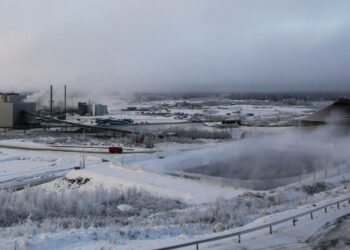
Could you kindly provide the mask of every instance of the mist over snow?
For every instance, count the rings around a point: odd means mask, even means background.
[[[319,170],[334,167],[344,163],[350,162],[350,156],[348,148],[350,141],[349,131],[343,128],[335,126],[328,126],[311,130],[299,128],[292,129],[279,134],[263,135],[256,135],[242,140],[218,144],[204,149],[179,153],[160,159],[150,159],[145,161],[132,163],[135,165],[139,165],[148,170],[163,172],[172,172],[182,170],[199,173],[203,173],[216,176],[245,179],[265,179],[280,178],[304,174]]]

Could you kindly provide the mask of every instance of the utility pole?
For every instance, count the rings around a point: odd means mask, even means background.
[[[67,87],[68,86],[64,85],[64,118],[67,122]],[[67,125],[65,122],[65,132],[67,132]]]
[[[82,164],[82,168],[85,168],[85,128],[83,128],[83,155]]]
[[[64,112],[66,115],[67,111],[67,87],[68,86],[64,85]]]
[[[52,118],[53,114],[53,87],[54,86],[50,85],[50,115]]]

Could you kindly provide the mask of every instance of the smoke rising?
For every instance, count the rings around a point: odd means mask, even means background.
[[[316,171],[335,167],[341,164],[350,164],[350,156],[348,146],[350,142],[349,132],[348,128],[336,126],[327,126],[312,130],[302,128],[295,128],[279,134],[263,135],[264,136],[255,135],[249,138],[233,142],[218,144],[209,148],[188,152],[155,161],[153,160],[145,163],[143,167],[155,170],[169,172],[182,170],[184,171],[231,178],[238,179],[255,179],[259,180],[288,177],[310,173]]]

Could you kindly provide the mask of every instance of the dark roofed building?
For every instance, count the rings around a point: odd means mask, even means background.
[[[323,124],[340,124],[344,125],[345,124],[350,125],[350,100],[348,99],[339,99],[339,100],[335,102],[331,105],[313,114],[303,118],[301,121],[301,125],[304,126],[325,125]]]
[[[31,121],[31,117],[26,114],[26,112],[34,113],[36,108],[36,103],[31,103],[23,102],[23,96],[21,96],[17,93],[0,93],[0,128],[8,128],[28,126]]]

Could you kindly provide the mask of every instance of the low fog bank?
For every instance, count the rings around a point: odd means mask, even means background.
[[[209,175],[243,179],[266,179],[279,178],[309,173],[315,171],[333,167],[350,161],[350,158],[348,146],[350,141],[349,130],[343,127],[331,126],[326,126],[315,129],[297,128],[278,134],[256,136],[233,142],[218,144],[212,147],[195,151],[187,152],[174,156],[170,156],[163,159],[156,160],[151,160],[144,162],[143,167],[157,171],[166,172],[183,171],[208,174]]]

